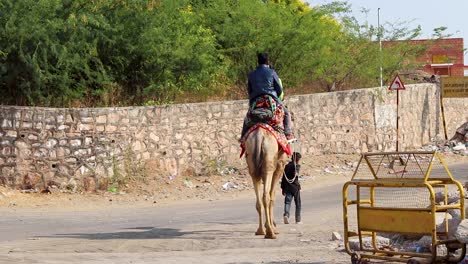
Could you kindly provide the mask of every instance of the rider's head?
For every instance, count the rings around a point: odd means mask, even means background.
[[[258,64],[261,65],[263,64],[267,65],[269,64],[269,60],[268,55],[267,53],[258,53],[257,56],[258,60]]]

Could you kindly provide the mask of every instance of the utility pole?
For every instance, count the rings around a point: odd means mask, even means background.
[[[379,54],[380,72],[380,87],[383,87],[383,76],[382,59],[382,47],[381,36],[380,19],[380,8],[378,8],[378,32],[379,48]]]

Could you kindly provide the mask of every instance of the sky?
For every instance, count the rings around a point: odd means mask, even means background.
[[[386,22],[394,24],[397,22],[409,21],[409,27],[414,28],[419,24],[422,29],[422,34],[418,39],[431,38],[434,28],[444,26],[448,29],[444,32],[452,35],[453,38],[464,38],[464,48],[468,49],[468,0],[444,0],[446,1],[425,0],[347,0],[353,10],[353,15],[361,22],[369,21],[367,23],[377,26],[378,20],[378,8],[380,8],[380,24],[382,25]],[[304,0],[311,5],[319,5],[334,2],[331,0]],[[363,7],[370,10],[366,17],[360,11]],[[468,53],[465,51],[464,65],[468,65]]]

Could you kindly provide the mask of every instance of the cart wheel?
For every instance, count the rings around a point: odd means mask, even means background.
[[[359,253],[355,252],[356,253],[352,253],[351,258],[351,263],[354,264],[360,264],[361,257]]]
[[[419,260],[414,258],[410,258],[407,262],[407,264],[420,264],[420,261]]]

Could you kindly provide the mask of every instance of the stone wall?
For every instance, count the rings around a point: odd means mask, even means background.
[[[49,185],[99,188],[108,185],[110,180],[133,173],[141,168],[147,160],[155,161],[162,173],[169,175],[199,173],[209,164],[219,162],[236,166],[246,166],[239,157],[240,149],[237,141],[248,101],[229,101],[224,102],[189,104],[155,107],[100,108],[86,109],[64,109],[0,106],[0,184],[24,188],[44,188]],[[396,94],[380,88],[373,88],[340,92],[294,96],[289,97],[285,102],[295,114],[295,125],[296,133],[301,142],[300,149],[304,154],[349,153],[394,150],[396,138]],[[407,85],[407,91],[400,91],[400,150],[416,149],[438,134],[443,134],[442,122],[437,110],[439,106],[435,85],[431,84]],[[449,138],[458,126],[464,122],[468,115],[468,99],[444,99]]]

